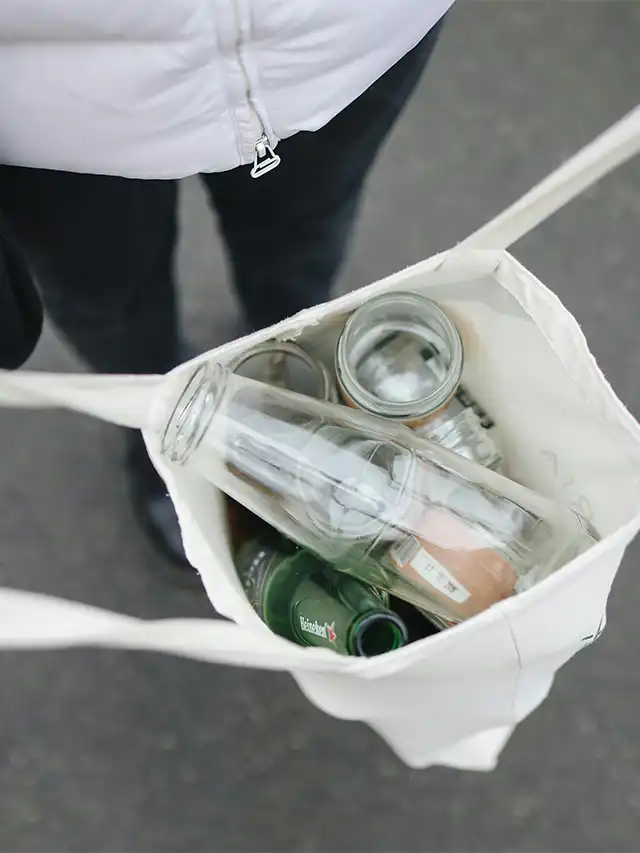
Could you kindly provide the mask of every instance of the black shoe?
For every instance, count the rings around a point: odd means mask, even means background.
[[[137,431],[131,433],[128,438],[127,468],[131,498],[137,519],[152,543],[188,581],[199,581],[198,574],[188,561],[185,554],[178,520],[173,503],[167,492],[166,485],[155,469],[149,457],[141,434]]]

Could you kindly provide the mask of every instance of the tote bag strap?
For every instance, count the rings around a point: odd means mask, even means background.
[[[640,107],[637,107],[586,146],[502,213],[457,245],[466,249],[481,249],[500,250],[508,247],[612,170],[640,152]]]
[[[62,407],[90,415],[126,427],[143,428],[147,423],[149,410],[154,393],[165,377],[150,375],[146,376],[65,374],[25,371],[0,371],[0,405],[14,407],[41,408]]]
[[[234,623],[215,619],[178,619],[142,620],[72,601],[14,589],[0,588],[0,649],[45,649],[90,646],[163,652],[197,660],[275,670],[296,670],[335,671],[349,665],[349,660],[323,650],[312,651],[294,645],[266,631],[250,631]]]
[[[198,660],[276,670],[335,670],[346,664],[346,660],[318,650],[313,655],[267,631],[250,631],[234,623],[219,620],[187,619],[142,620],[60,598],[0,587],[0,649],[67,648],[77,646],[96,646],[164,652]],[[153,397],[164,376],[102,376],[0,371],[0,405],[35,408],[62,407],[94,416],[123,426],[141,428],[148,424],[148,416]]]

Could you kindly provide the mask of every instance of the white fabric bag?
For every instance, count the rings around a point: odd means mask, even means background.
[[[608,593],[626,547],[640,528],[640,427],[616,396],[595,363],[577,323],[550,291],[503,249],[599,177],[640,150],[640,109],[636,109],[513,206],[455,249],[425,261],[366,288],[304,312],[272,328],[214,350],[203,357],[224,361],[266,338],[299,339],[309,347],[328,348],[349,311],[376,294],[396,289],[419,291],[439,301],[459,324],[468,358],[464,382],[496,419],[513,477],[577,509],[593,521],[603,537],[600,543],[530,591],[505,601],[457,627],[377,659],[346,658],[323,649],[301,648],[272,634],[252,611],[241,591],[229,554],[220,494],[210,484],[160,459],[155,460],[175,502],[188,554],[217,610],[234,622],[194,619],[146,621],[51,597],[0,588],[0,646],[13,649],[95,645],[163,651],[206,661],[290,671],[309,700],[332,716],[367,722],[409,766],[437,764],[489,771],[515,726],[545,699],[557,669],[603,630]],[[154,399],[193,368],[193,362],[164,377],[95,377],[22,372],[0,374],[0,402],[14,406],[63,406],[128,426],[148,428]]]

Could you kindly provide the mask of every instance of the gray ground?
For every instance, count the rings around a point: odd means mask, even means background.
[[[636,850],[640,848],[640,789],[638,637],[640,587],[634,577],[640,549],[634,545],[626,557],[612,597],[609,626],[599,643],[564,669],[549,701],[514,736],[497,771],[490,776],[404,769],[366,728],[329,719],[307,704],[288,677],[206,666],[159,656],[101,651],[1,655],[0,660],[0,849],[25,851],[478,850]],[[557,2],[478,2],[459,7],[449,22],[430,72],[381,161],[372,181],[358,240],[342,286],[350,289],[449,246],[472,230],[635,104],[640,80],[640,4],[636,2]],[[41,414],[1,413],[3,511],[0,518],[1,576],[5,583],[59,594],[143,616],[204,615],[210,612],[203,596],[167,584],[160,563],[134,525],[126,506],[116,430],[96,422],[62,413]],[[516,247],[516,255],[557,292],[582,323],[593,350],[617,392],[640,415],[640,227],[640,162],[619,170]],[[184,194],[184,240],[181,257],[185,315],[195,341],[206,347],[229,336],[237,311],[198,185],[189,183]],[[38,367],[68,369],[74,365],[54,336],[47,335],[34,361]]]

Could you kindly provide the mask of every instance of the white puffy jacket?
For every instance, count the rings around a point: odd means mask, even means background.
[[[269,166],[271,145],[301,130],[317,130],[345,107],[423,38],[454,0],[0,0],[0,163],[147,178],[173,178],[201,172],[226,170],[254,160],[258,152],[260,165]]]

